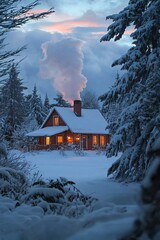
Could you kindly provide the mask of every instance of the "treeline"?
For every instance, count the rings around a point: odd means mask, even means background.
[[[38,91],[35,84],[31,94],[25,94],[25,90],[28,88],[23,84],[23,80],[19,76],[18,66],[16,64],[12,64],[8,76],[3,82],[0,87],[0,132],[1,140],[6,143],[10,148],[17,147],[22,147],[26,144],[25,139],[25,135],[29,132],[39,128],[48,114],[51,108],[55,106],[62,106],[66,107],[71,105],[66,101],[65,101],[60,93],[57,93],[57,95],[54,99],[54,103],[50,104],[47,92],[44,101],[42,100],[41,96]]]
[[[28,88],[24,86],[23,81],[19,77],[19,72],[16,65],[12,64],[8,77],[2,82],[0,89],[0,130],[1,138],[8,143],[10,147],[14,147],[24,141],[24,137],[27,132],[34,130],[40,126],[48,113],[50,108],[49,100],[47,94],[46,95],[44,102],[43,102],[41,97],[38,92],[36,85],[34,87],[31,94],[25,95],[24,91]]]
[[[23,148],[27,144],[27,140],[25,136],[28,132],[32,131],[39,128],[48,114],[51,108],[55,106],[66,107],[71,107],[70,103],[63,99],[62,93],[57,93],[52,104],[50,103],[47,92],[44,101],[42,98],[37,89],[35,84],[31,94],[25,94],[25,90],[28,88],[23,84],[23,80],[19,76],[18,66],[16,64],[12,64],[8,75],[1,85],[0,88],[0,128],[1,140],[2,138],[4,143],[5,141],[9,147],[14,148]],[[85,108],[99,108],[98,102],[96,94],[95,94],[90,91],[85,91],[82,96],[82,106]]]

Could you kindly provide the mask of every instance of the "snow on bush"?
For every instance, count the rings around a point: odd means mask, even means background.
[[[8,150],[6,145],[4,144],[0,144],[0,167],[6,167],[14,169],[20,171],[25,172],[23,173],[28,174],[30,172],[30,168],[31,168],[29,163],[24,159],[24,157],[21,152],[13,150],[11,151]]]
[[[7,196],[13,199],[18,201],[17,205],[25,204],[33,206],[37,206],[41,208],[45,214],[53,214],[64,215],[70,217],[78,217],[83,214],[92,210],[93,204],[96,200],[96,199],[89,196],[83,194],[75,187],[75,183],[64,178],[62,178],[55,180],[50,180],[47,182],[40,180],[34,183],[30,186],[27,179],[23,173],[10,168],[6,168],[0,167],[0,194],[3,196]]]
[[[27,184],[27,180],[25,176],[21,171],[17,171],[13,169],[10,168],[0,167],[0,194],[3,195],[16,199],[19,199],[21,194],[22,194],[25,192]]]
[[[56,214],[65,215],[69,217],[77,217],[81,215],[86,212],[90,212],[92,210],[93,204],[96,200],[95,198],[83,194],[75,187],[75,183],[64,178],[60,178],[56,180],[49,180],[48,182],[40,181],[34,183],[29,189],[27,194],[23,196],[23,201],[24,203],[29,204],[33,206],[37,206],[41,207],[44,211],[44,213],[50,214],[52,213]]]

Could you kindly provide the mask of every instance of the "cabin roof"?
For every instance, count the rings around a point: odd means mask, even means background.
[[[26,136],[38,137],[39,136],[50,136],[63,132],[68,130],[68,127],[66,126],[49,126],[47,127],[38,129],[38,130],[30,132],[31,133],[26,134]]]
[[[71,131],[74,133],[79,133],[98,134],[108,134],[108,130],[106,130],[107,124],[106,120],[104,118],[98,109],[82,109],[82,113],[81,116],[77,116],[74,112],[72,107],[54,107],[50,112],[44,122],[41,127],[43,129],[47,121],[52,114],[54,110],[58,113],[58,114],[63,120]]]

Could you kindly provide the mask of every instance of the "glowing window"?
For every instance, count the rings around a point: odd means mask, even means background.
[[[57,142],[58,144],[62,144],[63,142],[63,136],[59,135],[58,137],[57,135]]]
[[[93,135],[93,145],[97,145],[97,135]]]
[[[67,136],[67,143],[72,143],[73,141],[73,137],[71,136]]]
[[[48,145],[50,144],[50,137],[46,137],[45,140],[45,144]]]
[[[105,145],[105,138],[102,134],[100,137],[100,145],[103,146]]]
[[[59,125],[59,117],[58,116],[54,116],[53,119],[53,125],[55,126]]]
[[[75,140],[76,143],[79,143],[80,141],[80,135],[76,135]]]

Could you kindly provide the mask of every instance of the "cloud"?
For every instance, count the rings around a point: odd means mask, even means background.
[[[111,67],[113,61],[117,59],[127,51],[128,47],[127,45],[120,45],[116,42],[110,42],[100,43],[98,38],[90,39],[89,44],[85,45],[84,52],[84,69],[83,71],[88,80],[87,85],[87,89],[90,90],[96,91],[97,95],[100,95],[108,91],[113,84],[116,77],[118,71],[120,74],[120,66],[118,67]]]
[[[106,23],[100,18],[100,16],[93,11],[91,10],[89,10],[86,12],[80,17],[72,19],[60,21],[54,21],[46,22],[46,24],[43,24],[42,29],[43,30],[51,32],[69,33],[73,32],[75,28],[80,27],[93,27],[91,28],[98,27],[106,27]]]
[[[26,55],[26,57],[20,66],[21,76],[24,80],[25,85],[29,88],[28,92],[32,91],[35,82],[43,98],[47,92],[51,100],[55,97],[57,86],[59,83],[53,86],[53,80],[55,83],[55,77],[63,78],[64,74],[60,74],[64,63],[58,64],[54,58],[54,55],[58,57],[67,59],[67,65],[70,61],[75,67],[76,62],[74,62],[76,58],[72,58],[74,49],[77,49],[76,55],[80,54],[77,58],[79,62],[79,76],[83,78],[84,82],[79,87],[81,92],[86,83],[87,89],[90,90],[96,91],[97,95],[103,94],[105,92],[113,85],[116,74],[120,67],[111,68],[112,62],[126,52],[130,44],[130,40],[128,36],[131,32],[131,30],[127,30],[126,34],[121,41],[115,43],[114,41],[109,42],[99,43],[100,39],[106,32],[107,27],[110,22],[106,21],[105,18],[108,14],[112,14],[114,11],[118,12],[125,5],[126,0],[118,0],[120,1],[111,0],[107,1],[103,0],[98,1],[90,0],[73,1],[69,0],[63,1],[51,0],[45,5],[39,10],[46,9],[46,5],[50,7],[54,7],[56,12],[52,15],[41,21],[35,22],[30,22],[18,31],[10,33],[9,42],[12,38],[12,46],[18,47],[24,44],[28,44],[27,49],[20,58]],[[42,45],[46,47],[46,58],[42,60],[43,57],[41,47]],[[77,98],[80,96],[73,96],[76,91],[72,88],[72,98]],[[70,91],[67,87],[66,80],[64,86],[65,90]],[[74,39],[71,44],[67,39]],[[70,78],[68,72],[66,77]],[[45,73],[43,79],[40,77]],[[73,81],[74,81],[78,78],[75,77]],[[77,47],[75,43],[79,44]],[[72,6],[74,3],[74,9]],[[86,82],[86,78],[89,80]],[[73,75],[75,74],[73,70]]]
[[[80,99],[80,94],[86,86],[87,81],[86,77],[82,74],[83,66],[83,54],[82,50],[83,46],[83,41],[73,38],[65,38],[57,42],[51,41],[42,44],[42,48],[44,55],[44,57],[41,62],[40,67],[40,74],[43,79],[52,79],[54,88],[63,95],[64,99],[71,102],[75,99]]]
[[[14,48],[15,49],[24,45],[27,45],[27,49],[22,52],[21,53],[18,57],[15,57],[15,61],[17,62],[24,58],[24,60],[19,64],[20,76],[22,80],[23,78],[24,85],[28,87],[28,89],[25,93],[31,93],[32,90],[35,84],[36,84],[40,94],[42,95],[42,98],[44,98],[47,92],[51,100],[55,95],[56,94],[52,86],[52,82],[49,80],[45,81],[40,78],[39,73],[39,63],[42,57],[42,55],[41,46],[44,42],[49,41],[52,39],[52,35],[49,33],[43,31],[37,30],[27,32],[23,32],[19,30],[15,30],[17,31],[13,31],[8,34],[8,42],[12,43],[7,47]],[[60,38],[60,34],[55,34],[55,38]]]
[[[44,0],[43,2],[49,6],[50,7],[54,7],[57,12],[61,12],[76,16],[80,16],[81,15],[86,11],[90,10],[90,9],[94,11],[103,13],[104,18],[104,20],[106,16],[113,13],[118,12],[127,5],[128,1],[129,0],[98,0],[100,1],[94,0],[80,0],[82,1],[76,0],[60,0],[62,1],[56,0]]]
[[[21,62],[20,67],[20,77],[23,79],[24,83],[28,88],[28,94],[32,91],[35,82],[43,99],[47,91],[47,93],[50,99],[54,98],[57,90],[53,86],[53,72],[50,76],[49,74],[51,68],[51,71],[53,67],[52,56],[54,53],[56,47],[57,51],[56,56],[61,55],[59,56],[63,59],[65,55],[69,63],[70,58],[74,65],[75,58],[76,57],[72,58],[76,42],[72,42],[73,44],[73,50],[71,47],[71,41],[66,40],[66,38],[73,38],[73,34],[65,35],[58,33],[53,34],[43,31],[37,30],[26,32],[18,31],[11,32],[9,36],[8,35],[9,41],[12,39],[12,45],[15,49],[27,43],[27,48],[22,54],[19,58],[25,57],[25,59]],[[127,39],[123,39],[123,44],[118,42],[107,42],[99,43],[100,36],[96,35],[91,36],[89,33],[80,31],[74,32],[74,38],[84,39],[85,43],[84,45],[82,40],[77,40],[77,44],[79,44],[80,50],[80,62],[80,71],[88,80],[86,85],[88,90],[96,91],[97,95],[103,94],[105,92],[113,85],[117,71],[121,68],[117,67],[111,68],[111,65],[114,60],[118,58],[126,52],[129,47],[127,44],[130,41]],[[42,61],[43,56],[41,47],[45,42],[49,42],[47,55],[49,59],[45,59]],[[45,65],[46,77],[45,75],[42,80],[40,73],[40,65],[42,68],[42,64]],[[56,45],[61,45],[61,49],[60,46],[57,49]],[[54,72],[58,65],[55,66]],[[47,68],[50,70],[46,70]]]

